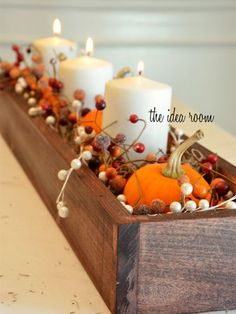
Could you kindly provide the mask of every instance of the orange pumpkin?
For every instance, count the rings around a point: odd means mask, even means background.
[[[84,126],[92,126],[96,133],[98,133],[101,131],[102,127],[102,118],[103,116],[102,111],[94,110],[91,111],[79,120],[79,125]]]
[[[181,195],[180,187],[177,179],[184,174],[188,176],[192,185],[200,185],[204,187],[210,192],[210,187],[201,175],[188,164],[181,165],[181,158],[185,151],[194,143],[198,140],[203,137],[202,131],[198,130],[195,134],[180,145],[171,155],[167,163],[159,163],[147,165],[137,170],[129,179],[125,187],[124,191],[128,204],[135,206],[139,204],[144,204],[150,206],[153,200],[160,199],[168,205],[174,201],[180,201]],[[190,199],[197,201],[192,194]]]

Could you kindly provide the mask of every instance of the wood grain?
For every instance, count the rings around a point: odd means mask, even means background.
[[[126,313],[133,314],[137,313],[137,301],[138,271],[139,249],[139,224],[135,224],[125,225],[119,225],[118,246],[118,259],[117,282],[117,314]]]
[[[140,237],[138,282],[138,314],[151,313],[160,313],[192,313],[216,310],[227,310],[236,308],[236,221],[236,217],[227,217],[219,219],[201,219],[193,221],[184,220],[154,223],[144,223],[140,225]]]

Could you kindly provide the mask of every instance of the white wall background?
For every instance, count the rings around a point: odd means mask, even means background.
[[[135,68],[141,58],[145,63],[145,76],[168,83],[173,86],[174,94],[184,102],[198,111],[215,114],[217,123],[236,136],[236,13],[236,0],[90,0],[0,0],[0,57],[5,58],[12,58],[9,48],[12,43],[29,43],[35,38],[49,36],[51,32],[52,22],[55,17],[60,18],[63,24],[63,36],[76,40],[82,48],[86,38],[91,35],[94,39],[96,47],[95,55],[113,62],[116,70],[125,65],[129,65]]]

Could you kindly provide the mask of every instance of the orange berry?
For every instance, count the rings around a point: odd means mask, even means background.
[[[88,151],[93,152],[93,148],[92,145],[87,145],[85,146],[84,147],[84,151]]]
[[[117,176],[117,172],[115,168],[111,167],[110,167],[106,169],[106,176],[108,180],[112,180],[113,179]]]
[[[102,164],[99,168],[99,172],[105,171],[107,168],[108,167],[104,164]]]
[[[199,199],[204,199],[206,198],[209,191],[207,190],[209,189],[205,188],[207,187],[201,184],[195,184],[193,187],[193,196]]]
[[[24,78],[25,77],[31,74],[31,72],[30,68],[27,67],[21,70],[21,74]]]
[[[148,153],[145,159],[146,159],[147,162],[156,162],[157,160],[157,156],[153,153]]]
[[[36,83],[32,83],[31,85],[30,83],[30,89],[32,90],[36,90],[37,86]]]
[[[84,100],[86,95],[84,90],[80,89],[76,89],[73,96],[74,96],[74,100],[75,99],[82,101]]]
[[[36,84],[37,81],[35,76],[33,75],[27,75],[25,78],[26,81],[29,86],[33,84]]]
[[[10,70],[9,74],[12,79],[15,79],[19,77],[20,76],[20,72],[19,67],[14,67]]]
[[[12,68],[13,67],[11,63],[5,62],[0,62],[0,68],[6,72],[9,72]]]
[[[40,54],[33,54],[31,58],[34,63],[42,63],[42,58]]]
[[[119,157],[121,155],[122,151],[120,147],[118,146],[114,146],[110,148],[110,152],[112,157]]]
[[[43,93],[43,97],[44,99],[49,100],[49,99],[52,95],[52,93],[51,88],[46,88]]]

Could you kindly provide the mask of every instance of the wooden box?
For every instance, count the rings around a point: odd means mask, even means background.
[[[42,118],[30,118],[27,113],[28,107],[20,97],[4,92],[0,92],[0,129],[3,136],[21,164],[33,184],[44,201],[59,227],[63,232],[112,313],[143,313],[147,314],[156,313],[192,313],[216,310],[236,309],[236,210],[227,210],[210,213],[205,213],[173,215],[165,215],[153,217],[130,215],[116,199],[87,167],[83,167],[80,171],[72,174],[65,196],[71,213],[67,219],[58,218],[55,202],[62,184],[57,178],[58,169],[67,168],[74,157],[74,152],[56,133],[46,125]],[[222,166],[232,177],[236,176],[235,168],[226,162],[221,160]]]

